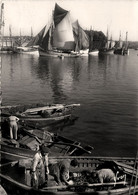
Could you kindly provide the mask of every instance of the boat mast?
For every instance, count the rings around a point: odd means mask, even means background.
[[[11,48],[13,46],[12,41],[12,36],[11,25],[9,25],[9,33],[11,44]]]
[[[19,46],[22,46],[22,38],[21,31],[21,27],[20,30],[20,39]]]
[[[79,53],[82,48],[82,44],[80,43],[82,43],[82,39],[81,35],[79,21],[78,24],[78,43]]]
[[[128,32],[126,32],[126,39],[125,43],[126,41],[125,48],[126,49],[128,49],[128,42],[127,35],[128,37]]]
[[[91,52],[93,48],[93,36],[92,25],[90,28],[90,33],[89,42],[90,40],[89,45],[89,51]]]
[[[119,42],[119,48],[122,48],[122,41],[121,36],[121,32],[120,30]]]
[[[31,38],[33,38],[33,30],[31,26]]]
[[[111,36],[109,46],[110,50],[112,47],[112,34]]]
[[[4,29],[4,3],[2,3],[1,6],[0,20],[0,40],[1,38],[0,42],[0,46],[2,49],[3,45],[3,41]]]
[[[107,26],[107,33],[106,34],[107,38],[106,47],[104,48],[108,49],[109,47],[108,41],[109,37],[108,28]]]

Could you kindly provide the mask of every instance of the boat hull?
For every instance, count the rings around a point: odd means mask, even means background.
[[[50,132],[43,130],[36,130],[38,129],[31,130],[33,129],[29,130],[20,129],[23,133],[18,136],[22,138],[19,138],[17,142],[13,140],[14,141],[2,137],[0,143],[0,151],[1,159],[11,160],[9,161],[24,159],[33,158],[38,146],[43,142],[50,148],[50,156],[58,156],[62,155],[63,156],[65,155],[72,156],[76,155],[77,156],[81,155],[85,153],[90,154],[92,149],[94,149],[90,146],[84,145],[84,146],[79,142],[72,140],[69,139],[65,137],[50,133]]]
[[[1,182],[2,186],[6,189],[8,188],[9,192],[13,192],[13,195],[18,193],[20,194],[33,195],[31,194],[38,195],[83,195],[81,194],[85,195],[89,194],[98,195],[129,195],[133,195],[133,193],[135,189],[135,194],[138,193],[138,186],[135,187],[133,186],[129,188],[130,187],[123,187],[119,189],[108,190],[100,191],[94,191],[93,189],[88,191],[89,192],[79,191],[75,191],[77,192],[67,190],[63,190],[65,189],[61,187],[60,190],[56,190],[59,188],[56,186],[51,186],[51,190],[49,186],[49,188],[44,190],[42,189],[36,189],[27,185],[21,183],[15,180],[0,173]],[[78,185],[78,189],[80,187],[81,189],[81,186],[79,186]],[[85,186],[82,186],[82,187],[86,188],[85,187]]]
[[[28,149],[20,148],[16,148],[12,146],[4,145],[1,144],[0,155],[1,153],[1,159],[7,160],[10,161],[14,161],[18,160],[16,161],[23,159],[27,159],[31,158],[31,160],[34,156],[36,152],[34,151],[32,151]]]
[[[93,56],[97,56],[99,54],[99,50],[96,50],[89,52],[90,57],[92,55]]]
[[[44,57],[49,57],[62,58],[66,57],[67,58],[76,58],[80,56],[80,54],[76,53],[71,52],[73,53],[67,53],[55,51],[45,51],[39,50],[39,56]]]
[[[114,49],[102,49],[104,50],[99,50],[99,54],[114,54]]]
[[[39,54],[38,49],[31,48],[27,50],[26,48],[26,50],[22,49],[15,48],[13,51],[14,53],[21,54],[25,54],[32,55],[39,56]]]
[[[16,116],[22,120],[29,121],[38,121],[36,122],[42,121],[51,122],[63,120],[71,117],[71,113],[74,107],[79,106],[81,105],[79,104],[64,105],[62,104],[49,105],[35,104],[29,105],[24,105],[6,106],[1,106],[1,117],[7,117],[11,115],[15,115]]]
[[[61,186],[53,185],[53,183],[50,183],[51,178],[52,179],[50,175],[49,176],[48,186],[40,189],[36,189],[32,187],[31,186],[30,177],[31,177],[30,173],[31,161],[25,160],[21,161],[17,163],[16,161],[13,165],[8,163],[7,164],[7,165],[1,167],[1,171],[0,175],[1,181],[2,186],[5,187],[6,190],[9,189],[9,192],[13,192],[13,194],[17,194],[16,191],[21,192],[23,192],[20,194],[25,194],[32,195],[30,194],[44,195],[51,194],[60,195],[64,195],[68,194],[72,195],[85,194],[110,195],[108,194],[117,195],[123,195],[134,194],[134,190],[136,195],[138,191],[138,185],[132,186],[131,187],[129,183],[131,178],[131,175],[127,180],[126,186],[124,182],[125,181],[113,183],[115,182],[107,183],[86,183],[80,181],[81,184],[78,183],[78,181],[76,185],[75,183],[71,186]],[[49,157],[49,161],[53,162],[57,162],[64,159],[69,159],[70,157],[70,160],[76,158],[78,162],[78,166],[74,168],[70,167],[70,172],[77,174],[78,172],[78,178],[79,178],[82,172],[87,170],[92,171],[93,171],[100,165],[107,160],[112,160],[110,161],[117,159],[117,157],[112,159],[112,157],[108,158],[98,157],[82,156],[74,157],[64,156],[61,156],[57,157]],[[133,173],[133,167],[128,166],[130,165],[123,164],[124,167],[131,168]],[[133,163],[135,163],[135,158],[133,158]],[[19,169],[20,171],[20,178],[19,175]],[[132,163],[132,158],[131,161]]]
[[[122,49],[115,49],[114,54],[123,55],[129,55],[129,50],[128,49],[124,49],[120,48]]]
[[[27,51],[29,52],[25,51],[20,51],[22,52],[16,52],[19,54],[23,54],[34,55],[39,56],[39,52],[37,51]]]

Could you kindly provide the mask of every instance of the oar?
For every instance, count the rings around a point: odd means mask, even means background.
[[[12,165],[16,164],[17,163],[19,162],[17,161],[11,161],[13,162],[9,162],[4,164],[0,164],[0,167],[3,167],[11,164]]]
[[[57,105],[53,106],[47,106],[34,108],[28,109],[24,112],[22,114],[30,112],[36,112],[44,110],[51,110],[55,109],[59,110],[65,108],[72,107],[76,107],[81,105],[79,104],[75,104],[65,105],[59,104],[56,106]]]
[[[36,112],[44,110],[51,110],[56,109],[60,109],[64,108],[64,106],[60,104],[61,105],[55,106],[47,106],[34,108],[28,109],[24,112],[22,114],[30,112]]]
[[[41,188],[45,190],[48,189],[46,190],[55,189],[68,189],[74,187],[91,187],[106,186],[110,186],[114,185],[112,186],[119,185],[123,185],[121,184],[126,185],[129,183],[127,182],[112,182],[110,183],[95,183],[91,184],[87,183],[85,185],[85,183],[81,185],[75,185],[63,186],[65,185],[61,186],[63,185],[57,186],[52,186],[43,188]]]

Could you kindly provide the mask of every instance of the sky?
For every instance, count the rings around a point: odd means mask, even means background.
[[[1,0],[4,4],[4,19],[5,23],[4,32],[5,35],[9,35],[9,26],[11,26],[12,34],[13,36],[20,35],[20,30],[22,35],[31,35],[31,28],[32,26],[34,36],[48,23],[52,15],[52,11],[56,3],[61,7],[66,10],[70,11],[71,21],[74,22],[77,18],[82,28],[88,30],[91,28],[97,31],[102,31],[106,36],[107,29],[108,27],[109,34],[114,40],[118,40],[121,31],[122,36],[122,40],[125,40],[126,32],[128,32],[128,41],[138,41],[138,0],[56,0],[58,1],[52,0]]]

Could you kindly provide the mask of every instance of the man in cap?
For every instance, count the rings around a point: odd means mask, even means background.
[[[49,169],[48,166],[48,160],[49,148],[43,145],[41,145],[39,149],[35,155],[33,159],[32,170],[32,180],[31,182],[33,187],[39,188],[37,187],[40,186],[45,182],[48,180]]]

